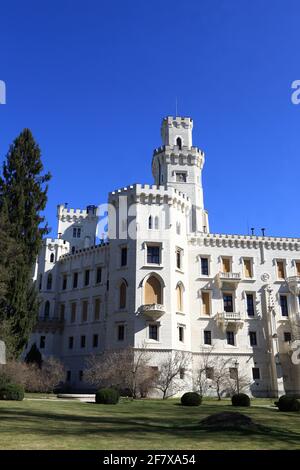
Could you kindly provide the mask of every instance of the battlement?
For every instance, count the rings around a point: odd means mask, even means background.
[[[212,233],[206,234],[202,234],[193,234],[188,238],[191,245],[208,246],[242,248],[258,248],[262,245],[265,249],[278,250],[300,251],[300,239],[298,238],[262,236],[250,235],[228,234],[216,234]]]
[[[109,199],[110,201],[114,200],[116,196],[134,196],[134,202],[142,202],[143,198],[148,201],[148,203],[152,202],[158,204],[168,203],[171,201],[175,202],[179,202],[187,206],[191,205],[190,204],[190,199],[185,193],[178,190],[172,187],[161,186],[145,184],[136,184],[113,191],[109,195]]]
[[[69,208],[64,205],[65,204],[61,204],[57,206],[57,216],[60,220],[64,218],[71,218],[82,219],[88,217],[98,217],[99,209],[99,207],[94,205],[90,205],[85,209],[79,209]]]
[[[69,247],[69,242],[60,238],[47,238],[43,239],[43,245],[46,246],[52,246]]]
[[[73,253],[67,253],[61,256],[59,260],[60,261],[65,261],[71,258],[75,258],[79,256],[81,256],[92,253],[93,252],[105,249],[109,246],[109,241],[105,242],[103,242],[98,245],[94,245],[90,247],[86,248],[78,249]]]
[[[163,119],[163,125],[168,125],[168,127],[181,127],[193,129],[193,119],[189,117],[182,117],[178,116],[174,117],[172,116],[168,116]]]
[[[180,149],[177,145],[162,145],[162,146],[155,148],[153,152],[153,155],[164,153],[169,156],[173,154],[178,154],[186,156],[199,156],[204,157],[204,152],[200,149],[199,148],[194,146],[190,147],[184,146]]]

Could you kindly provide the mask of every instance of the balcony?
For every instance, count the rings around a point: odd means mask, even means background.
[[[47,332],[54,333],[57,331],[62,332],[64,325],[64,319],[57,317],[48,317],[42,316],[44,317],[39,317],[37,323],[34,328],[34,332],[42,332],[49,333]]]
[[[156,320],[162,316],[165,312],[165,308],[164,305],[158,304],[145,304],[140,307],[139,311],[140,313],[146,315],[144,316],[152,320]]]
[[[222,289],[228,288],[231,289],[235,289],[242,278],[241,277],[241,273],[227,272],[219,272],[217,275],[217,280],[219,288]]]
[[[224,331],[229,327],[234,329],[236,331],[243,326],[243,320],[242,316],[240,312],[224,312],[226,311],[219,313],[216,314],[215,318],[218,326]]]
[[[291,276],[286,279],[287,284],[289,289],[292,294],[297,296],[300,295],[300,276]]]

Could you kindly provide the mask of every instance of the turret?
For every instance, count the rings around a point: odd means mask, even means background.
[[[69,242],[71,251],[74,251],[78,249],[86,248],[95,245],[97,224],[99,220],[98,213],[99,211],[97,206],[93,205],[88,205],[86,209],[78,209],[68,208],[66,204],[57,206],[58,230],[58,237]]]
[[[183,193],[187,194],[191,201],[190,225],[189,230],[192,232],[209,232],[208,215],[204,208],[202,181],[202,170],[205,159],[204,152],[192,145],[192,138],[193,120],[188,117],[174,117],[168,116],[162,120],[161,134],[163,146],[155,149],[152,162],[152,171],[156,185],[163,185],[169,187],[173,187]]]

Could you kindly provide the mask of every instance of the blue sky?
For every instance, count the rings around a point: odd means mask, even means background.
[[[0,105],[0,159],[4,158],[10,143],[25,126],[31,129],[42,150],[44,165],[52,174],[46,216],[56,235],[56,204],[67,202],[75,208],[106,202],[108,191],[137,182],[152,183],[151,160],[153,149],[160,145],[160,125],[162,117],[175,114],[175,100],[177,95],[179,114],[194,118],[194,143],[207,153],[203,176],[205,205],[209,212],[211,231],[221,233],[247,233],[248,227],[266,228],[266,234],[277,236],[300,236],[299,202],[300,142],[300,107],[291,103],[291,83],[300,78],[299,29],[300,3],[296,0],[159,0],[66,1],[9,0],[1,3],[0,12],[1,19],[0,38],[1,50],[0,77],[7,85],[7,105]]]

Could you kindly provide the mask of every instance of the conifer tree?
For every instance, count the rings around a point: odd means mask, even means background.
[[[47,225],[41,226],[44,222],[44,218],[41,213],[45,208],[47,200],[47,183],[50,178],[50,173],[42,174],[43,168],[40,150],[29,129],[24,129],[11,146],[3,166],[3,173],[0,179],[0,214],[4,214],[7,219],[7,235],[13,242],[18,256],[14,258],[10,264],[10,273],[5,300],[5,328],[10,355],[18,356],[24,348],[36,320],[38,312],[38,302],[36,292],[32,283],[32,277],[34,264],[42,243],[42,238],[48,231]]]

